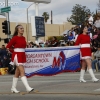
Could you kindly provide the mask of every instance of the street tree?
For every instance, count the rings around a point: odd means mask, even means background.
[[[49,18],[49,14],[47,12],[43,12],[42,16],[44,17],[45,22],[46,24]]]
[[[99,1],[97,4],[97,8],[98,7],[96,10],[96,11],[93,16],[94,18],[94,23],[96,21],[98,16],[100,16],[100,0]]]
[[[94,13],[89,10],[91,9],[89,9],[85,6],[79,5],[81,4],[76,4],[72,9],[72,14],[69,19],[68,17],[67,20],[67,21],[72,23],[73,24],[77,25],[80,24],[81,24],[87,20],[87,18],[88,14],[92,14]]]
[[[97,2],[98,10],[100,10],[100,0],[99,0],[98,4]]]

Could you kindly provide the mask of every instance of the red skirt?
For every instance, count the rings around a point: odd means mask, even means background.
[[[91,48],[82,48],[80,49],[81,57],[82,59],[91,58]]]
[[[12,57],[11,61],[12,60],[13,63],[15,55],[17,55],[17,59],[18,63],[26,63],[26,56],[25,52],[13,52]]]

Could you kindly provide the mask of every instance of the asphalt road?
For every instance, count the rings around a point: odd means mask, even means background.
[[[91,80],[91,78],[87,71],[84,78],[88,81],[85,83],[80,83],[79,80],[79,72],[75,72],[77,73],[64,73],[53,76],[34,76],[30,78],[28,78],[28,81],[31,87],[32,87],[36,90],[33,91],[35,92],[27,93],[23,84],[19,78],[17,89],[21,92],[18,94],[14,94],[10,92],[10,87],[11,89],[13,75],[8,75],[0,76],[0,100],[32,100],[88,100],[99,100],[100,98],[100,81],[96,83],[93,83]],[[95,72],[96,77],[100,79],[100,72]]]

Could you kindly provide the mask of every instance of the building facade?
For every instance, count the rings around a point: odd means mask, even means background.
[[[60,36],[61,34],[62,33],[66,30],[68,30],[72,28],[73,26],[71,23],[67,22],[66,22],[62,24],[45,24],[45,37],[40,37],[40,39],[43,39],[41,40],[46,41],[47,40],[49,36]],[[15,23],[17,22],[10,22],[10,25],[11,35],[13,35],[15,27],[17,24],[21,24],[24,28],[24,35],[26,38],[27,42],[30,41],[34,42],[36,38],[34,37],[32,37],[31,26],[30,22],[28,25],[26,24],[28,23],[23,23],[19,22]],[[7,19],[3,18],[0,18],[0,24],[1,22],[0,27],[0,38],[2,39],[7,38],[7,34],[6,36],[5,33],[2,32],[2,22]],[[4,40],[1,40],[0,43],[0,48],[2,45],[6,45],[4,42]],[[29,30],[27,30],[27,26],[29,27]]]

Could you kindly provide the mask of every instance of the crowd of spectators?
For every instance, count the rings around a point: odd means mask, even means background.
[[[87,35],[88,34],[90,36],[91,42],[92,58],[91,61],[92,59],[92,67],[95,72],[96,70],[100,71],[100,15],[99,17],[98,15],[96,20],[93,20],[93,18],[89,13],[88,18],[85,22],[80,25],[75,25],[77,26],[73,27],[65,33],[63,35],[63,39],[61,40],[57,40],[57,37],[53,36],[52,39],[45,41],[47,42],[42,42],[44,41],[37,43],[39,44],[31,42],[30,42],[27,47],[32,47],[32,48],[36,47],[34,48],[39,47],[55,47],[70,46],[74,46],[74,44],[77,38],[80,33],[80,29],[82,24],[83,24],[87,25],[88,29]],[[97,68],[96,66],[97,64]]]
[[[14,71],[13,67],[9,64],[11,61],[11,52],[7,51],[7,48],[6,50],[5,45],[1,45],[3,46],[0,48],[0,68],[8,68],[8,72],[9,74],[13,74],[14,72]]]
[[[38,48],[51,47],[55,47],[70,46],[74,46],[74,44],[77,38],[80,33],[80,31],[81,25],[75,25],[77,26],[73,27],[65,33],[63,34],[63,38],[60,40],[58,40],[56,36],[52,36],[52,38],[48,40],[45,41],[45,42],[42,40],[38,42],[36,40],[35,42],[29,41],[27,44],[27,48]],[[86,24],[88,27],[88,33],[86,33],[90,36],[91,42],[91,47],[93,59],[91,59],[92,61],[92,67],[94,71],[97,70],[96,65],[97,63],[98,67],[98,70],[100,70],[100,17],[99,15],[95,21],[94,21],[92,16],[89,13],[88,18],[89,19],[85,22],[81,24]],[[2,45],[2,46],[0,50],[0,68],[5,67],[9,67],[10,70],[9,62],[10,64],[11,56],[11,52],[8,52],[5,47],[5,45]]]

